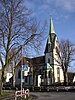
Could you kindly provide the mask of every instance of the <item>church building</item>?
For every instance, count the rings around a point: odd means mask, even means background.
[[[25,78],[24,79],[23,84],[26,85],[42,86],[43,85],[50,85],[56,82],[62,82],[64,81],[64,77],[63,72],[61,65],[61,56],[59,44],[57,36],[55,32],[53,22],[51,17],[50,19],[50,30],[49,32],[47,41],[44,53],[44,56],[37,57],[33,58],[29,58],[23,57],[23,64],[26,65],[28,64],[29,68],[29,71],[27,75],[23,77]],[[21,83],[21,76],[20,78],[21,73],[20,75],[21,69],[21,61],[20,61],[17,66],[16,68],[15,66],[15,83],[16,85]]]

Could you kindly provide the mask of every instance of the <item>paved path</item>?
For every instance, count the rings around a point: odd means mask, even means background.
[[[29,93],[36,96],[38,98],[34,98],[34,100],[75,100],[75,93],[67,92],[31,92],[33,93]]]
[[[75,100],[75,92],[30,92],[30,95],[34,95],[33,96],[32,100]],[[0,100],[14,100],[14,96],[12,92],[12,95],[9,97],[2,99]],[[22,99],[17,99],[20,100]]]

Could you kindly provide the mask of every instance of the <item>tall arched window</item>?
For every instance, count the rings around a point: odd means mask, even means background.
[[[57,77],[59,83],[60,81],[60,68],[58,66],[57,71]]]
[[[48,63],[50,63],[50,58],[48,58]]]

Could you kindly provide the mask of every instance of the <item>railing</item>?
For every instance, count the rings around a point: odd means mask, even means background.
[[[25,89],[21,90],[17,90],[15,93],[15,100],[17,100],[18,97],[23,97],[24,95],[25,100],[28,96],[29,98],[29,89],[23,90]]]

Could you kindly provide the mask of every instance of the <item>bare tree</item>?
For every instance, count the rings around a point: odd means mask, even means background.
[[[11,62],[13,60],[14,56],[16,56],[18,53],[22,48],[22,47],[29,46],[34,47],[36,51],[38,49],[41,43],[41,37],[44,30],[44,29],[39,27],[39,25],[36,20],[33,20],[35,19],[31,17],[31,11],[26,8],[24,4],[24,0],[0,0],[0,60],[2,67],[1,81],[0,90],[0,95],[1,93],[2,86],[5,76],[5,70]],[[14,48],[15,48],[15,52],[11,55],[10,55],[11,53]]]
[[[75,60],[74,56],[75,58],[75,47],[74,43],[73,45],[71,41],[67,40],[62,40],[60,43],[61,57],[62,67],[64,74],[64,82],[67,83],[68,83],[68,67],[71,65],[69,64]]]

